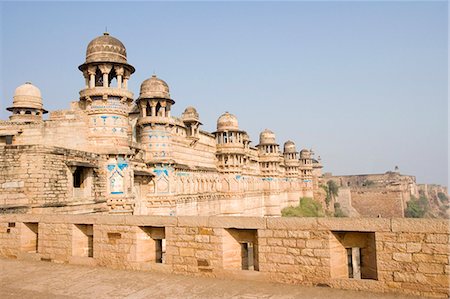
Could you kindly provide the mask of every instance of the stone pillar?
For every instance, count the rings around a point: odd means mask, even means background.
[[[100,65],[99,68],[103,75],[103,87],[108,87],[109,79],[109,74],[112,68],[112,66],[108,65]]]
[[[165,101],[161,101],[160,103],[161,107],[161,116],[164,117],[166,116],[166,103]]]
[[[117,88],[121,89],[122,87],[122,82],[124,71],[123,67],[119,66],[121,67],[116,66],[115,69],[115,70],[117,77]]]
[[[128,88],[128,81],[130,77],[130,74],[128,72],[124,72],[123,83],[123,88],[127,90]]]
[[[94,88],[95,86],[95,67],[90,67],[88,68],[89,82],[89,88]]]
[[[152,101],[150,102],[151,108],[151,116],[156,116],[156,106],[157,102],[156,101]]]
[[[146,117],[147,116],[146,114],[147,102],[146,100],[142,100],[141,103],[141,111],[142,117]]]

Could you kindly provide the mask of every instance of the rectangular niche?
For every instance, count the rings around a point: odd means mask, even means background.
[[[33,253],[37,253],[38,251],[38,243],[39,239],[38,228],[38,223],[23,223],[22,229],[21,232],[21,251],[26,252]]]
[[[371,232],[353,232],[333,231],[331,235],[330,244],[330,255],[331,277],[334,278],[370,279],[377,280],[377,267],[376,252],[375,233]]]
[[[139,226],[137,232],[136,260],[140,262],[165,263],[166,242],[165,235],[165,227]]]
[[[72,243],[72,256],[89,257],[93,257],[93,224],[74,224],[73,228]]]
[[[223,244],[223,265],[225,269],[229,269],[259,271],[258,257],[257,230],[251,229],[225,229]]]

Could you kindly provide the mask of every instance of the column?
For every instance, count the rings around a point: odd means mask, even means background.
[[[89,82],[89,88],[94,88],[95,86],[95,72],[96,68],[94,67],[90,67],[88,68]]]
[[[119,66],[117,66],[116,65],[115,70],[117,77],[117,88],[122,88],[122,82],[124,71],[123,67]]]
[[[146,114],[147,102],[146,100],[142,100],[141,103],[141,111],[142,117],[146,117],[147,116]]]
[[[161,101],[160,103],[161,107],[160,110],[161,108],[161,116],[164,117],[166,116],[166,103],[165,101]]]
[[[128,81],[130,77],[130,74],[126,71],[125,73],[124,71],[123,82],[123,88],[127,90],[128,88]]]
[[[108,87],[109,83],[109,74],[112,68],[112,66],[110,65],[100,65],[99,68],[103,75],[103,87]]]
[[[156,106],[157,102],[152,100],[150,103],[151,107],[151,116],[156,116]]]

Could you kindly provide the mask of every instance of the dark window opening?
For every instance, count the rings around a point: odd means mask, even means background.
[[[9,135],[5,136],[5,142],[7,145],[11,145],[13,142],[13,137],[12,135]]]
[[[27,110],[25,113],[25,114],[30,115],[31,115],[31,111]]]
[[[83,177],[83,170],[81,167],[77,167],[74,173],[73,174],[73,187],[76,188],[81,188],[83,183],[84,178]]]

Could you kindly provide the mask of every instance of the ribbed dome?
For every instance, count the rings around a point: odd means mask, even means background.
[[[182,114],[182,120],[185,121],[198,121],[199,119],[199,114],[195,108],[191,106],[190,106],[186,108]]]
[[[260,144],[276,144],[275,137],[275,133],[267,129],[264,130],[264,131],[260,133]]]
[[[31,108],[43,110],[43,105],[42,98],[40,90],[30,82],[26,82],[26,83],[16,88],[13,98],[13,106],[7,109],[11,111],[14,108]]]
[[[101,36],[97,37],[91,41],[88,45],[86,53],[86,63],[97,62],[110,62],[127,63],[127,56],[126,49],[122,42],[106,33]]]
[[[218,131],[223,130],[239,130],[238,121],[236,117],[228,112],[226,112],[218,118],[217,123],[217,129]]]
[[[311,154],[309,150],[305,149],[304,149],[300,151],[300,158],[303,159],[309,159],[311,156]]]
[[[296,147],[294,142],[290,140],[289,140],[284,143],[284,152],[287,153],[295,153],[296,151]]]
[[[152,75],[152,77],[144,81],[141,85],[140,90],[140,94],[139,98],[142,99],[149,99],[153,98],[166,99],[170,99],[169,87],[167,83],[159,78],[158,79],[156,75]]]

